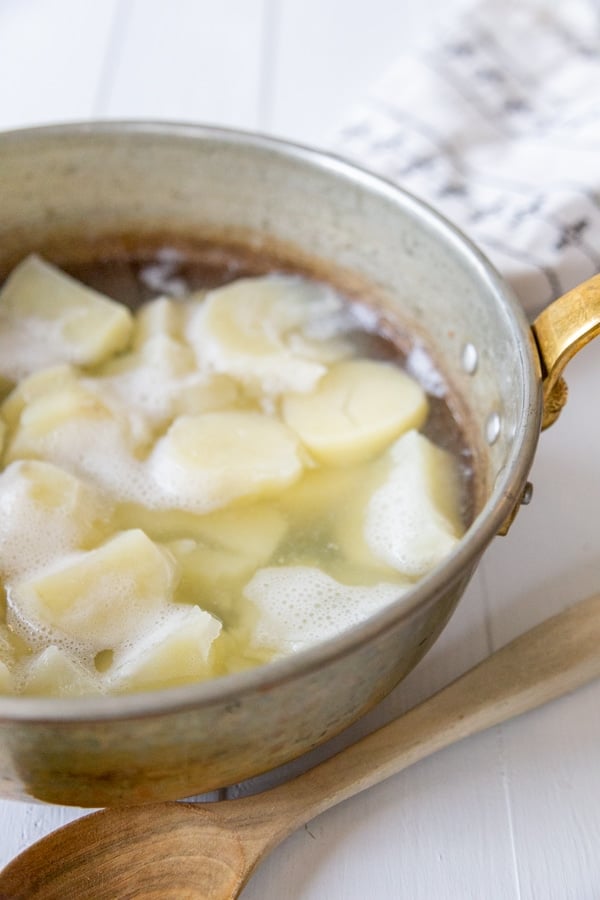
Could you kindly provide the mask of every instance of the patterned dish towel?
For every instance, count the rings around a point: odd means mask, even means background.
[[[558,295],[600,270],[600,2],[577,0],[534,2],[530,0],[485,0],[463,11],[427,45],[399,60],[351,115],[335,137],[334,150],[387,177],[434,206],[476,242],[511,283],[530,317]]]

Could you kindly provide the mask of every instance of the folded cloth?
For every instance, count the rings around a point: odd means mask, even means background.
[[[423,47],[402,57],[350,115],[334,139],[334,150],[385,176],[437,208],[477,243],[511,284],[531,317],[558,295],[600,270],[600,4],[591,0],[570,0],[560,3],[525,0],[484,0],[463,10]]]

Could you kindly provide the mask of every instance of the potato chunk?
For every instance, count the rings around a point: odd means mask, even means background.
[[[83,429],[84,434],[88,423],[100,421],[103,428],[111,418],[110,411],[95,394],[84,387],[76,378],[59,385],[49,386],[50,389],[29,402],[22,410],[18,424],[15,428],[7,449],[6,458],[8,462],[23,458],[39,458],[47,455],[59,461],[62,454],[56,452],[59,432],[74,423],[77,430]],[[67,441],[67,447],[73,443],[70,437]]]
[[[171,607],[161,621],[116,660],[107,677],[111,690],[126,691],[141,691],[175,686],[204,679],[210,675],[209,656],[212,644],[221,631],[221,623],[214,617],[197,606],[177,605]]]
[[[78,375],[76,369],[66,363],[38,370],[20,382],[5,400],[1,407],[2,417],[11,429],[18,425],[22,414],[26,407],[44,396],[74,385],[77,381]]]
[[[296,437],[285,425],[274,419],[256,412],[223,411],[197,416],[182,416],[175,421],[167,433],[157,444],[149,461],[150,470],[164,497],[164,503],[202,513],[221,508],[241,498],[273,495],[300,476],[302,469]]]
[[[282,407],[284,419],[318,460],[331,465],[346,465],[365,461],[377,455],[400,434],[423,424],[427,415],[427,402],[424,392],[418,383],[393,365],[366,359],[358,359],[337,363],[322,379],[310,394],[289,394],[284,397]]]
[[[157,336],[167,336],[179,341],[183,331],[184,317],[188,307],[182,302],[166,297],[158,297],[143,304],[136,312],[134,318],[134,324],[133,343],[134,347],[139,348]]]
[[[33,572],[57,558],[78,549],[83,549],[104,536],[111,507],[107,499],[96,489],[58,467],[43,461],[28,460],[11,463],[0,475],[0,568],[5,578],[12,581],[27,571]]]
[[[15,268],[0,291],[0,373],[7,378],[15,381],[39,369],[61,362],[89,365],[97,364],[125,347],[130,340],[133,324],[130,312],[122,305],[85,286],[33,254]]]
[[[86,696],[103,693],[99,679],[93,675],[67,653],[55,645],[51,645],[32,659],[26,666],[25,681],[21,692],[26,695],[35,696],[50,696],[69,697]]]
[[[76,641],[90,652],[116,648],[128,643],[160,613],[173,595],[177,576],[175,561],[171,554],[157,546],[140,529],[119,533],[99,548],[83,553],[72,554],[30,578],[18,582],[10,592],[9,611],[21,632],[26,628],[53,630]]]
[[[240,279],[226,286],[210,292],[189,320],[186,330],[187,337],[196,350],[200,364],[215,371],[232,375],[252,390],[269,395],[275,395],[285,391],[309,391],[324,374],[328,363],[349,354],[349,346],[339,334],[348,326],[349,315],[347,305],[329,287],[296,277],[280,276]]]
[[[222,585],[247,579],[259,567],[264,565],[271,559],[287,530],[287,523],[282,513],[267,507],[251,507],[214,513],[197,518],[189,538],[178,538],[166,544],[177,559],[181,569],[181,577],[177,596],[188,602],[196,602],[202,592],[214,605],[218,590]]]

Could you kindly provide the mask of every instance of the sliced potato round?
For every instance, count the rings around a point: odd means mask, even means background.
[[[335,334],[335,323],[328,328],[325,323],[339,316],[341,333],[344,314],[348,314],[343,302],[329,287],[296,277],[279,275],[250,279],[241,279],[210,293],[189,320],[186,331],[188,339],[195,349],[201,366],[206,366],[215,371],[232,375],[254,391],[273,396],[289,390],[301,391],[310,390],[324,374],[328,363],[348,354],[349,346],[340,334]]]
[[[284,419],[318,460],[331,465],[346,465],[365,461],[377,455],[400,434],[412,428],[419,428],[426,419],[428,408],[426,396],[419,384],[394,365],[366,359],[356,359],[341,362],[332,367],[310,394],[288,394],[283,398],[282,411]]]
[[[207,512],[224,507],[240,498],[272,495],[298,478],[302,471],[297,439],[289,429],[277,420],[257,412],[223,411],[197,416],[184,416],[177,418],[165,436],[158,441],[149,460],[150,471],[163,497],[163,505],[175,505],[198,512]]]

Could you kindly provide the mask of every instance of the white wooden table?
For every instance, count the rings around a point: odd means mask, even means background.
[[[323,144],[354,101],[400,52],[422,35],[441,12],[436,0],[377,0],[41,0],[0,0],[0,127],[102,117],[189,120],[256,129],[317,145]],[[361,900],[365,897],[414,900],[481,898],[488,900],[593,900],[600,897],[600,684],[593,684],[574,695],[450,749],[325,814],[285,842],[262,867],[244,893],[245,900]],[[600,346],[589,346],[568,369],[571,399],[558,424],[542,437],[532,475],[535,501],[521,512],[508,537],[494,541],[446,632],[415,672],[374,712],[350,731],[354,737],[411,705],[527,627],[600,588],[600,418],[597,414],[600,377]],[[41,836],[82,814],[82,810],[0,801],[0,866]]]

